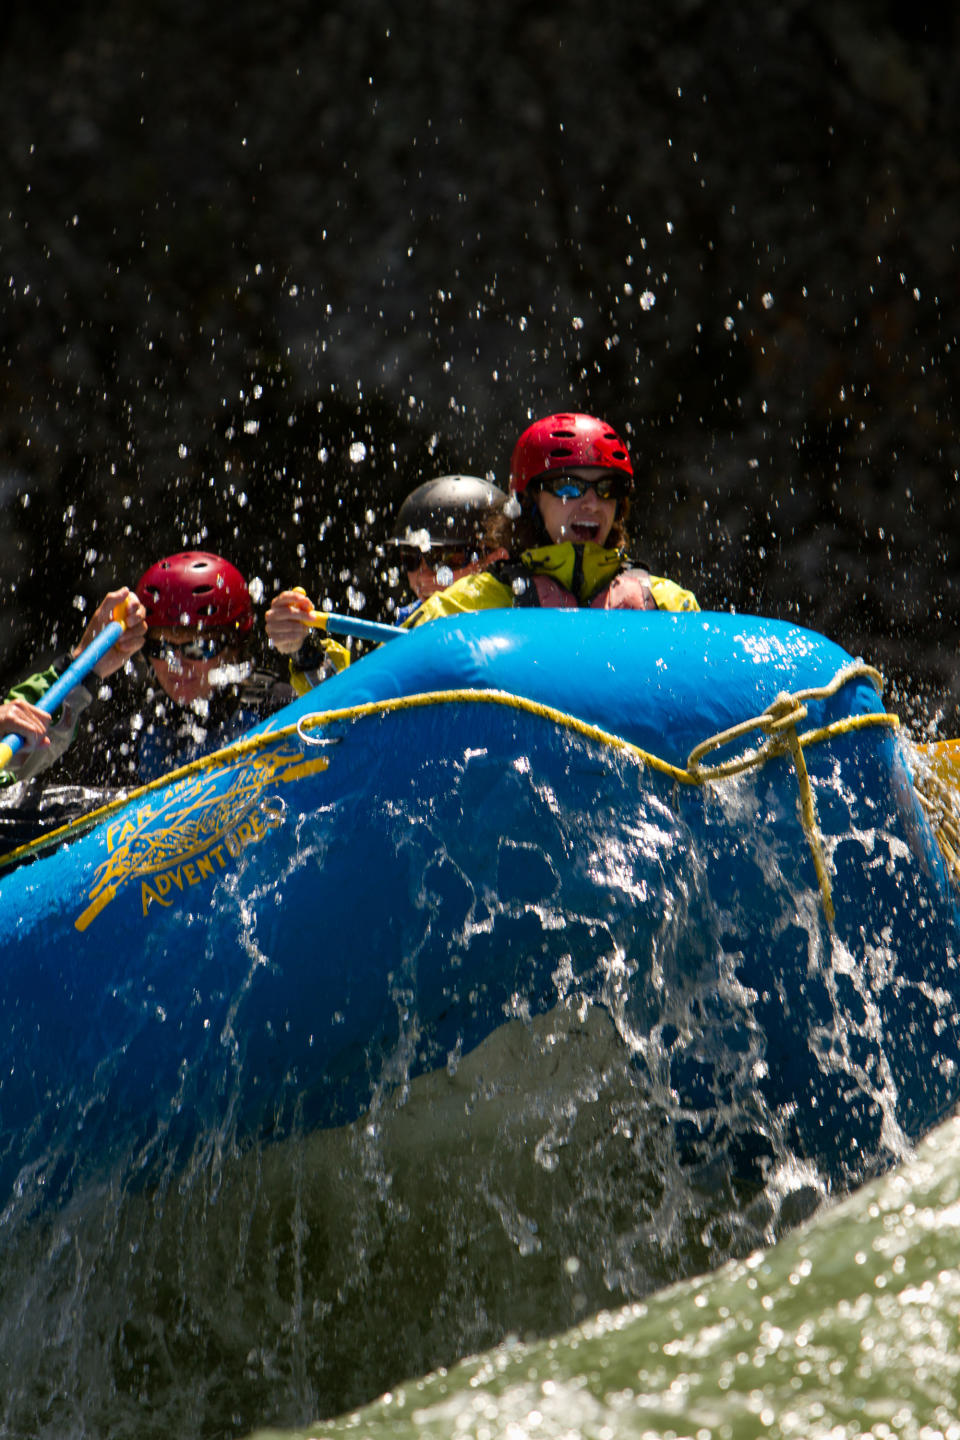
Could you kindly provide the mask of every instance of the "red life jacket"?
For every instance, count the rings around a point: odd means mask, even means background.
[[[514,596],[514,607],[581,608],[578,598],[565,586],[550,576],[533,573],[521,564],[491,566],[498,578],[511,586]],[[586,603],[586,608],[648,610],[654,610],[658,608],[650,587],[648,571],[637,568],[630,568],[619,572]]]
[[[648,572],[637,569],[629,569],[619,573],[596,593],[587,604],[587,608],[612,609],[653,610],[658,608],[650,587]],[[579,601],[567,588],[552,578],[544,575],[534,575],[533,584],[537,597],[535,602],[521,600],[517,603],[535,603],[542,607],[579,608]]]

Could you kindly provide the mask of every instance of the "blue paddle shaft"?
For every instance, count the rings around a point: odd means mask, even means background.
[[[330,613],[325,616],[324,629],[331,633],[379,642],[391,640],[407,632],[397,627],[385,624],[337,614]]]
[[[113,621],[103,629],[70,665],[67,669],[36,703],[36,708],[48,714],[52,714],[69,692],[84,679],[102,657],[114,644],[125,628],[121,622]],[[15,733],[4,737],[0,742],[4,755],[8,758],[18,751],[23,742],[23,737]]]

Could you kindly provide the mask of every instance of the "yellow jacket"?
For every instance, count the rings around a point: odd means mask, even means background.
[[[301,696],[332,675],[346,668],[350,664],[351,655],[347,647],[328,637],[318,640],[311,632],[302,646],[289,660],[290,681],[297,695]]]
[[[568,542],[525,551],[518,562],[499,564],[481,572],[464,577],[425,600],[405,624],[410,628],[442,616],[520,605],[552,605],[696,611],[700,608],[693,594],[666,578],[648,575],[646,571],[629,568],[621,551],[592,544],[578,545]],[[635,582],[629,587],[621,583],[629,579]],[[616,580],[622,593],[613,585]]]

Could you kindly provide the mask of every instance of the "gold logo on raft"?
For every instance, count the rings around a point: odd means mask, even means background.
[[[239,760],[191,775],[163,790],[158,803],[151,799],[106,828],[107,858],[97,869],[88,904],[74,924],[82,932],[112,902],[125,884],[139,879],[143,916],[155,905],[170,906],[180,894],[224,871],[250,846],[258,843],[282,823],[284,807],[279,796],[265,795],[266,788],[296,780],[327,769],[327,758],[306,761],[299,745],[288,740],[272,748],[255,751]]]

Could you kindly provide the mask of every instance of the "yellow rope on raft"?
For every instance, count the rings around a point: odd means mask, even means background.
[[[721,732],[698,744],[688,757],[687,770],[702,781],[726,778],[764,764],[769,759],[789,753],[793,761],[798,782],[801,819],[811,852],[828,923],[832,923],[835,915],[829,870],[817,819],[815,802],[803,752],[804,745],[814,743],[827,734],[847,733],[868,724],[886,724],[895,728],[900,723],[896,716],[884,714],[849,717],[821,730],[798,735],[797,726],[808,714],[805,701],[830,698],[851,680],[868,678],[880,693],[883,677],[875,668],[858,661],[840,669],[826,686],[779,694],[762,714]],[[759,729],[768,733],[763,745],[717,765],[703,768],[700,757]]]
[[[94,811],[0,857],[0,868],[86,831],[129,804],[193,776],[234,763],[293,736],[304,738],[307,731],[444,703],[488,703],[512,708],[543,718],[592,741],[610,747],[682,785],[702,785],[759,767],[770,759],[790,753],[798,779],[801,818],[813,858],[828,921],[833,921],[834,911],[827,863],[818,826],[812,789],[803,753],[805,747],[873,726],[898,727],[898,716],[882,712],[847,717],[799,734],[796,727],[808,715],[804,700],[828,698],[853,679],[868,678],[880,689],[883,681],[878,671],[859,662],[840,669],[827,686],[778,696],[763,713],[702,741],[690,754],[683,769],[615,734],[548,705],[503,691],[467,689],[438,691],[393,698],[302,716],[297,722],[235,742],[125,794]],[[757,730],[766,731],[769,738],[760,746],[720,764],[703,767],[700,757]]]

